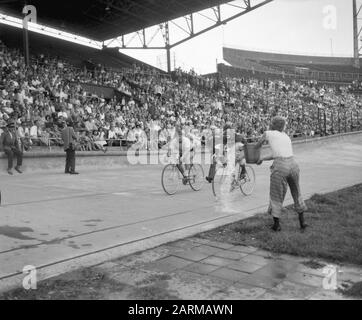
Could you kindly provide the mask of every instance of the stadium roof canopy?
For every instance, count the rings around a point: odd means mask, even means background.
[[[25,4],[34,5],[37,9],[38,23],[42,24],[86,37],[93,40],[102,41],[165,22],[198,11],[229,2],[231,0],[63,0],[59,1],[39,0],[23,1],[25,0],[0,0],[0,12],[17,17],[22,17],[22,10]]]

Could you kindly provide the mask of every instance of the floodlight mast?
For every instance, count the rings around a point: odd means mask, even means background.
[[[216,28],[259,8],[273,1],[274,0],[265,0],[261,2],[257,0],[243,0],[243,5],[238,5],[232,4],[233,0],[224,4],[208,8],[213,10],[215,17],[211,18],[207,17],[211,22],[210,25],[200,30],[196,31],[194,27],[195,21],[198,17],[202,16],[206,17],[200,12],[197,12],[186,15],[180,18],[185,20],[187,27],[180,26],[175,20],[169,21],[159,24],[157,32],[161,33],[164,41],[164,45],[153,46],[152,43],[155,36],[152,37],[147,40],[145,29],[140,30],[130,34],[131,40],[135,39],[139,39],[139,43],[131,45],[125,42],[125,35],[122,35],[104,42],[104,47],[110,47],[112,44],[117,43],[119,49],[149,49],[154,50],[165,49],[167,57],[167,72],[172,72],[171,53],[171,49],[181,44]],[[169,26],[171,23],[185,32],[185,37],[175,43],[171,43],[170,38],[170,30]],[[232,7],[235,12],[231,16],[225,17],[222,16],[222,8],[226,6]],[[143,37],[138,36],[142,33]],[[254,4],[251,2],[257,2]]]
[[[353,33],[354,53],[354,67],[359,68],[360,68],[360,61],[362,46],[360,46],[360,43],[362,39],[360,38],[362,30],[362,27],[359,28],[359,20],[361,20],[360,13],[361,15],[362,4],[360,4],[358,10],[357,7],[357,0],[352,0],[353,4]]]

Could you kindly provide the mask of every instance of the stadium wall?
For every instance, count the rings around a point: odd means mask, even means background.
[[[106,153],[85,151],[87,152],[77,152],[76,167],[77,171],[104,170],[104,168],[111,169],[120,169],[131,165],[128,160],[127,151],[109,151]],[[53,151],[45,152],[45,150],[41,152],[29,152],[24,154],[24,164],[23,168],[25,173],[40,172],[63,172],[65,164],[65,152],[59,148]],[[293,142],[293,144],[296,149],[301,148],[306,145],[331,143],[339,141],[348,141],[351,136],[358,135],[362,135],[362,131],[352,132],[322,137],[312,138],[307,140],[303,139]],[[7,157],[2,153],[0,153],[0,175],[7,175],[6,171],[7,167]],[[141,151],[140,155],[150,163],[150,152],[145,151]],[[166,151],[153,152],[152,155],[158,155],[162,158],[165,155]],[[270,151],[268,146],[264,146],[263,153],[269,153]],[[209,159],[210,155],[204,153],[202,159]]]

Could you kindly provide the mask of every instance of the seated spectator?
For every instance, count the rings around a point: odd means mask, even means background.
[[[94,141],[94,145],[97,150],[102,150],[104,153],[107,152],[107,148],[105,148],[105,145],[107,145],[107,143],[105,139],[105,134],[103,130],[101,129],[98,131],[94,131],[93,133]]]
[[[41,145],[45,146],[49,146],[54,145],[53,141],[50,140],[51,137],[50,130],[49,128],[45,128],[45,130],[42,130],[40,133],[39,138]]]
[[[92,131],[98,130],[98,128],[96,124],[95,125],[95,120],[93,116],[89,116],[88,120],[85,122],[85,126],[86,130],[91,132]]]
[[[32,121],[31,120],[30,132],[29,130],[30,138],[33,139],[37,139],[38,137],[38,128],[36,124]]]

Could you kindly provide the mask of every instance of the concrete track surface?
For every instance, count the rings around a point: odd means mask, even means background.
[[[22,270],[27,265],[36,266],[39,280],[83,266],[93,265],[117,257],[146,249],[191,235],[265,211],[268,203],[269,173],[270,162],[259,167],[255,166],[257,185],[253,195],[246,197],[236,192],[226,201],[217,201],[213,196],[210,184],[205,184],[201,192],[194,192],[188,187],[182,187],[175,196],[167,196],[163,191],[161,185],[162,165],[127,166],[120,168],[107,168],[95,171],[82,171],[80,176],[65,175],[61,167],[58,172],[52,171],[10,176],[0,173],[0,189],[2,193],[2,204],[0,208],[0,290],[21,285],[23,277]],[[301,143],[294,146],[296,158],[301,168],[301,183],[303,195],[307,198],[315,193],[322,193],[335,190],[362,182],[362,133],[337,139],[333,139],[307,144]],[[288,192],[286,204],[291,203],[291,198]]]

